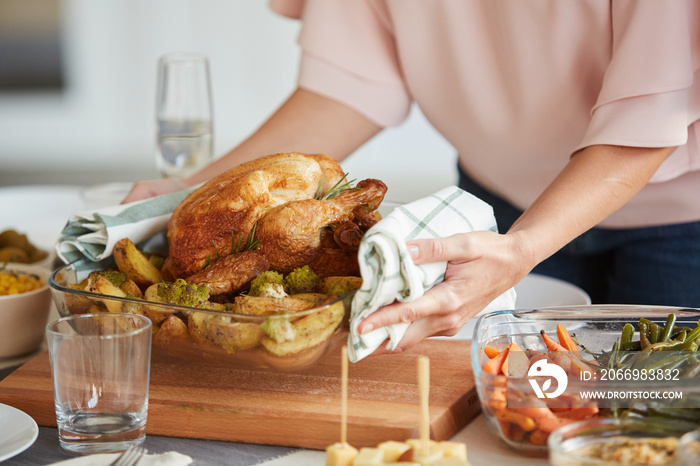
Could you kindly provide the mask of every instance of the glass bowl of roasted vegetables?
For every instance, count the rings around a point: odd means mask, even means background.
[[[140,261],[133,261],[126,265],[119,260],[96,263],[82,260],[60,267],[53,272],[49,282],[54,301],[61,316],[85,313],[124,312],[145,315],[153,321],[153,350],[156,357],[197,359],[203,362],[222,362],[233,366],[279,370],[299,370],[313,365],[347,342],[349,309],[354,291],[361,283],[361,277],[318,277],[306,265],[287,274],[268,271],[258,274],[244,293],[224,298],[210,296],[207,287],[180,279],[167,281],[154,272],[163,258],[138,251]]]
[[[645,420],[668,420],[694,424],[700,424],[700,309],[659,306],[617,305],[592,305],[491,312],[478,318],[472,343],[472,362],[479,398],[490,429],[512,447],[523,452],[546,455],[549,436],[558,429],[580,421],[613,418],[631,418]]]

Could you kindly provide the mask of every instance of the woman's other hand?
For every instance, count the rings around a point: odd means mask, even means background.
[[[137,182],[132,186],[130,191],[121,203],[124,204],[149,198],[182,190],[187,187],[181,180],[172,178],[164,178],[166,179],[161,179]]]
[[[476,231],[433,240],[417,240],[407,243],[412,259],[416,265],[448,261],[444,281],[427,291],[422,297],[410,302],[396,302],[380,309],[360,323],[358,330],[362,334],[373,329],[404,322],[412,322],[395,351],[400,352],[431,336],[454,336],[468,320],[487,307],[489,303],[519,282],[535,266],[517,242],[517,235],[504,235],[489,231]],[[389,352],[381,346],[374,354]]]

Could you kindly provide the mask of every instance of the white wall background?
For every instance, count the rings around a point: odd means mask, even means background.
[[[63,0],[67,89],[62,94],[0,94],[0,184],[69,182],[79,184],[90,184],[97,181],[132,181],[156,176],[153,162],[156,61],[161,54],[176,51],[200,51],[210,57],[215,111],[215,152],[220,155],[241,141],[259,126],[294,89],[299,51],[296,41],[299,24],[270,12],[265,0]],[[380,178],[389,186],[388,198],[403,201],[415,199],[456,181],[454,150],[426,122],[420,112],[416,109],[402,126],[388,129],[343,163],[351,178]]]

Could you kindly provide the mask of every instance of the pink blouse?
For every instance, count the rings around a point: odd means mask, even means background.
[[[303,20],[299,43],[303,51],[298,85],[346,104],[382,126],[398,125],[407,117],[411,103],[415,101],[429,121],[458,151],[461,166],[481,183],[524,210],[557,175],[573,152],[596,143],[643,147],[679,146],[643,190],[621,209],[600,224],[607,227],[643,226],[700,220],[700,0],[647,1],[624,0],[271,0],[271,7],[280,14]]]

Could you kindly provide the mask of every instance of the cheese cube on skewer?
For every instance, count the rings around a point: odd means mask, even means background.
[[[365,448],[360,448],[359,455],[355,459],[352,466],[382,466],[384,463],[384,453],[381,449],[377,448]]]
[[[355,459],[358,455],[358,450],[347,443],[338,442],[326,448],[326,466],[352,466]]]
[[[414,438],[416,439],[408,439],[407,438],[406,443],[415,451],[419,453],[422,447],[422,440],[418,438]],[[429,448],[432,450],[434,446],[438,443],[434,440],[430,439],[429,441],[428,439]]]
[[[404,452],[412,448],[409,444],[403,442],[393,441],[386,441],[381,443],[376,447],[383,451],[384,455],[383,459],[384,463],[396,463]]]

